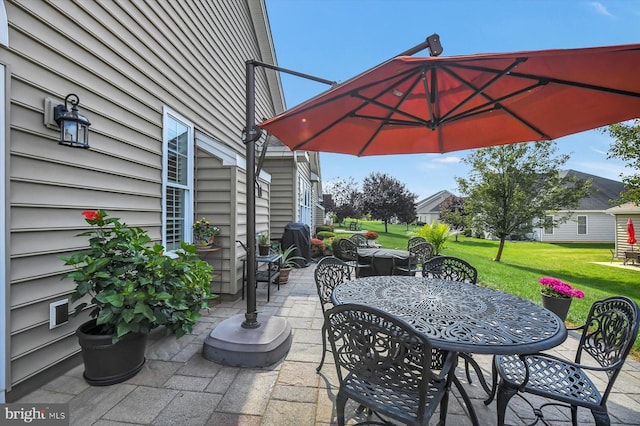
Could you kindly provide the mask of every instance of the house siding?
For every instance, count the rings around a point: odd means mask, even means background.
[[[567,222],[561,224],[553,230],[553,234],[545,234],[543,229],[538,229],[538,235],[540,235],[540,241],[547,242],[574,242],[597,243],[613,243],[615,239],[614,232],[614,219],[611,215],[601,212],[585,212],[583,211],[574,213]],[[577,216],[587,216],[587,235],[578,235]]]
[[[640,238],[640,213],[617,213],[615,217],[616,253],[616,257],[623,257],[625,251],[638,251],[640,246],[637,243],[632,246],[628,241],[627,223],[630,218],[634,224],[634,229],[636,229],[636,239]]]
[[[48,327],[48,304],[70,296],[75,283],[60,278],[66,269],[59,258],[85,246],[86,241],[74,236],[88,228],[80,214],[82,210],[101,208],[130,225],[146,228],[154,240],[161,240],[162,188],[162,113],[165,106],[191,121],[198,131],[215,139],[243,158],[245,149],[238,136],[245,120],[245,60],[262,56],[252,20],[263,2],[171,1],[5,1],[9,24],[9,47],[0,47],[0,62],[9,65],[9,186],[10,262],[8,278],[10,289],[9,389],[77,354],[79,349],[74,329],[85,320],[86,314],[50,331]],[[243,163],[224,168],[219,160],[205,151],[197,150],[195,216],[211,216],[223,230],[223,291],[238,294],[241,251],[233,241],[246,237],[246,196]],[[80,96],[79,111],[90,119],[90,150],[71,149],[57,145],[58,132],[43,125],[44,102],[47,97],[60,104],[70,92]],[[275,111],[265,72],[256,72],[256,117],[273,116]],[[258,229],[268,227],[269,181],[262,180],[267,191],[257,203]]]
[[[296,216],[296,212],[294,200],[295,192],[291,189],[295,188],[295,174],[296,172],[292,156],[278,159],[265,159],[264,169],[269,172],[271,176],[271,201],[270,210],[271,214],[270,231],[272,239],[281,239],[283,235],[285,226],[292,221]]]

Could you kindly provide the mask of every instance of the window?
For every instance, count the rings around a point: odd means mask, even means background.
[[[298,196],[299,222],[309,225],[311,229],[312,195],[311,187],[310,183],[304,179],[299,174],[298,179]]]
[[[192,196],[193,188],[193,156],[194,150],[193,125],[172,112],[165,108],[163,116],[163,231],[162,239],[166,250],[174,250],[180,248],[181,241],[191,242],[192,235],[190,231],[193,218]]]
[[[554,230],[553,225],[552,227],[554,217],[551,215],[549,215],[545,217],[545,221],[544,234],[547,235],[552,235],[554,234]],[[548,224],[548,226],[545,225]]]
[[[587,216],[585,215],[578,215],[577,218],[577,234],[580,235],[587,235]]]

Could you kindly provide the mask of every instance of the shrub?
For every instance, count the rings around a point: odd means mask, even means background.
[[[443,223],[437,223],[434,221],[429,224],[425,225],[416,231],[416,235],[424,237],[429,243],[431,243],[434,249],[434,255],[440,254],[444,248],[444,247],[449,235],[449,226]]]
[[[324,231],[333,232],[334,230],[335,229],[331,226],[327,225],[320,225],[316,226],[316,234],[317,234]]]
[[[335,237],[335,233],[328,231],[321,231],[316,234],[316,238],[320,240],[324,240]]]

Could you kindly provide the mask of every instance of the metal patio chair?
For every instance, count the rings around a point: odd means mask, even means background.
[[[411,255],[408,265],[394,265],[394,274],[398,272],[403,275],[411,275],[413,276],[422,269],[422,265],[433,256],[434,250],[433,245],[425,241],[423,242],[415,242],[408,250]]]
[[[324,314],[327,305],[333,306],[331,296],[334,288],[338,285],[350,279],[351,271],[350,267],[344,261],[332,256],[328,256],[321,259],[318,263],[314,272],[314,278],[323,313]],[[323,349],[322,359],[317,369],[318,373],[323,366],[327,349],[326,342],[326,335],[323,329],[322,337]]]
[[[410,237],[407,243],[407,250],[410,250],[413,245],[423,242],[429,242],[423,237],[419,236]]]
[[[363,236],[365,235],[359,234],[353,234],[349,239],[355,243],[357,247],[362,248],[364,248],[369,247],[367,238]]]
[[[437,278],[454,281],[471,283],[475,284],[477,281],[477,269],[464,260],[453,256],[436,256],[427,260],[423,265],[422,273],[424,277]]]
[[[426,425],[438,407],[440,408],[440,425],[445,423],[451,382],[455,365],[455,356],[447,353],[440,373],[436,374],[431,368],[432,347],[428,339],[407,323],[374,308],[355,304],[337,305],[326,312],[324,325],[333,353],[339,381],[339,388],[336,399],[337,425],[345,425],[344,413],[347,400],[351,399],[385,421],[380,415],[411,425]]]
[[[547,425],[542,412],[543,408],[549,405],[570,407],[573,426],[577,426],[577,407],[584,407],[590,410],[597,426],[609,425],[610,421],[606,404],[609,394],[630,350],[635,342],[638,332],[640,312],[637,304],[627,297],[617,296],[598,301],[592,305],[584,325],[577,328],[583,330],[574,361],[569,361],[544,353],[525,355],[496,356],[494,361],[493,378],[494,390],[498,374],[501,379],[497,389],[497,413],[498,425],[504,425],[506,408],[510,399],[517,394],[533,409],[536,417],[534,424],[539,421]],[[535,409],[531,403],[520,394],[528,393],[555,400]],[[586,352],[599,365],[583,364],[583,356]],[[598,371],[604,377],[597,377]],[[485,403],[492,401],[492,395]]]
[[[355,270],[355,275],[356,277],[360,276],[360,269],[366,268],[370,269],[374,268],[372,264],[363,263],[359,261],[356,243],[349,239],[340,239],[338,243],[340,254],[341,259]]]

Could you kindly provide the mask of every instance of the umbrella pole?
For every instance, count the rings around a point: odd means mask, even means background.
[[[243,141],[246,149],[246,163],[247,229],[247,258],[246,262],[247,272],[246,281],[247,289],[247,309],[242,327],[250,329],[260,327],[256,306],[256,243],[255,239],[256,233],[256,202],[255,198],[256,178],[255,142],[260,138],[262,131],[255,123],[255,68],[259,66],[334,86],[336,82],[253,60],[247,60],[246,65],[246,124]]]
[[[256,233],[255,214],[255,186],[256,182],[255,165],[255,142],[261,136],[261,131],[255,125],[255,66],[253,61],[246,61],[246,124],[244,138],[246,153],[246,183],[247,209],[246,213],[247,217],[247,259],[246,263],[247,273],[246,279],[247,303],[247,310],[245,314],[245,320],[242,324],[242,328],[257,328],[261,324],[257,321],[256,298],[256,244],[255,237]]]

